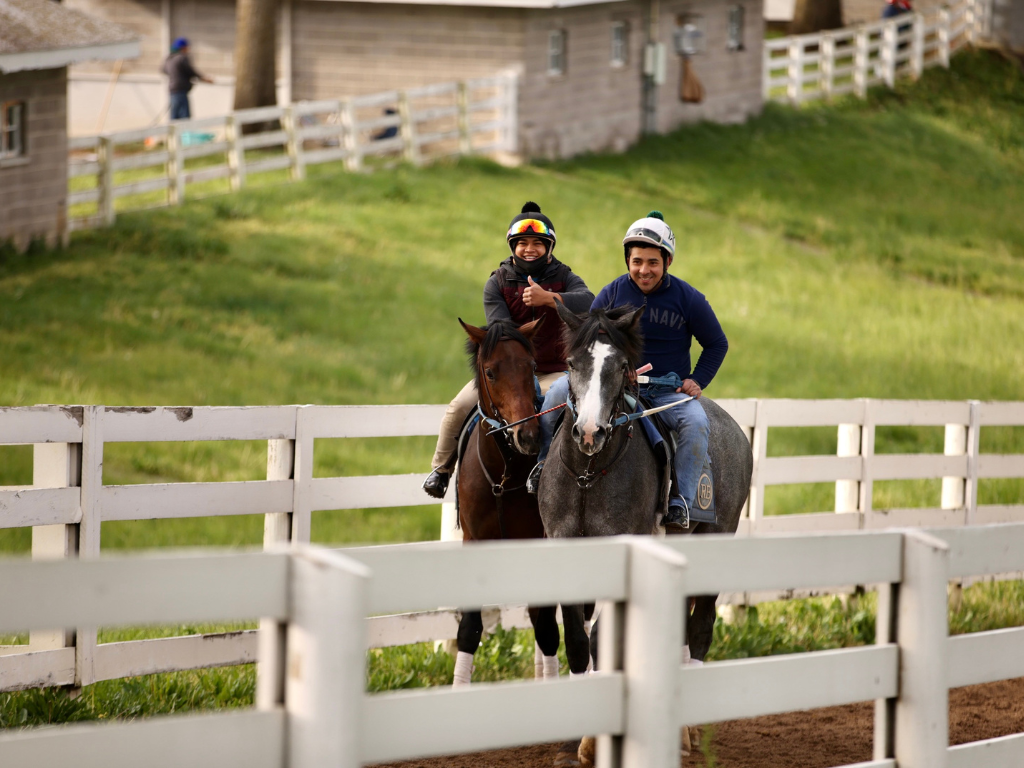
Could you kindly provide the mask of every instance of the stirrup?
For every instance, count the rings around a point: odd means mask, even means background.
[[[543,462],[538,462],[531,471],[526,481],[525,486],[527,492],[532,495],[536,495],[539,488],[539,482],[543,466]]]
[[[666,514],[662,520],[662,524],[667,534],[678,534],[685,533],[690,527],[690,519],[689,510],[684,501],[682,505],[670,505]]]
[[[440,468],[432,471],[425,480],[422,486],[423,490],[430,496],[434,498],[441,499],[445,497],[451,477],[450,473]]]

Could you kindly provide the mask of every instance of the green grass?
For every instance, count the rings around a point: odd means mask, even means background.
[[[355,176],[316,166],[305,183],[262,187],[156,212],[120,215],[115,228],[77,234],[67,251],[32,250],[24,257],[0,247],[0,404],[208,405],[446,403],[468,378],[458,317],[482,323],[481,285],[505,253],[504,226],[525,199],[537,199],[559,229],[558,254],[596,290],[623,271],[620,236],[630,221],[657,207],[676,230],[680,255],[671,269],[707,294],[730,338],[730,354],[708,393],[711,397],[1022,399],[1024,296],[1024,83],[1014,68],[988,53],[964,53],[949,72],[931,69],[919,83],[853,100],[795,110],[770,104],[761,117],[739,126],[698,125],[642,141],[629,152],[509,169],[478,159]],[[103,477],[107,484],[264,478],[265,442],[107,445]],[[762,608],[740,628],[717,628],[715,654],[774,652],[864,641],[868,619],[826,603]],[[81,716],[111,717],[179,708],[180,691],[195,689],[194,706],[238,705],[251,701],[251,669],[203,671],[92,686],[78,699]],[[102,527],[103,549],[258,545],[263,535],[259,516],[108,523]],[[325,511],[314,516],[313,540],[328,544],[436,539],[440,508]],[[316,476],[427,471],[432,445],[427,438],[317,441]],[[426,646],[384,650],[370,656],[370,688],[442,683],[451,675],[448,658]],[[532,636],[508,632],[493,640],[499,662],[480,657],[480,674],[515,678],[532,670]],[[768,515],[832,509],[834,485],[821,484],[768,489]],[[52,692],[0,696],[0,716],[7,725],[78,716],[61,711]],[[770,456],[835,452],[835,429],[772,429]],[[879,453],[942,452],[942,429],[878,428]],[[874,506],[937,506],[938,481],[877,484]],[[973,606],[964,626],[1020,620],[1020,593],[989,590]],[[0,486],[31,483],[31,447],[0,446]],[[982,451],[1024,453],[1024,428],[984,428]],[[997,480],[980,484],[980,503],[1021,503],[1024,482]],[[30,531],[0,530],[0,553],[27,554]]]

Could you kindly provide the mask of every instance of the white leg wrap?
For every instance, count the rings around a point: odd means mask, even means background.
[[[542,656],[543,674],[543,679],[558,679],[559,675],[559,661],[557,656]]]
[[[473,667],[473,655],[465,652],[459,651],[456,658],[453,682],[453,687],[465,686],[470,684]]]
[[[683,665],[688,664],[691,660],[689,645],[685,644],[682,648],[682,654],[681,661]]]
[[[583,626],[586,634],[589,637],[591,633],[592,621],[590,620],[584,620]]]
[[[686,666],[693,667],[698,667],[703,666],[704,662],[699,660],[691,659],[686,662]]]
[[[581,673],[574,673],[570,671],[569,676],[572,679],[581,679],[588,675],[588,670]]]
[[[544,656],[538,644],[535,643],[535,679],[543,679],[545,676]]]

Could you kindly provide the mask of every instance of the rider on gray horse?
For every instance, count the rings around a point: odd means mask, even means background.
[[[594,298],[584,281],[567,266],[553,256],[556,240],[555,227],[535,202],[527,202],[512,220],[507,231],[506,240],[511,253],[491,275],[485,286],[483,297],[487,325],[500,321],[511,322],[518,326],[542,317],[547,318],[533,339],[538,383],[542,395],[565,369],[565,355],[561,340],[563,324],[554,307],[557,300],[576,313],[585,311]],[[431,471],[422,487],[432,497],[443,498],[448,487],[454,463],[459,432],[467,416],[477,405],[479,395],[472,379],[452,400],[441,423]]]
[[[728,350],[728,342],[719,322],[705,296],[684,281],[667,274],[675,253],[675,237],[659,211],[654,211],[630,225],[623,241],[627,273],[603,288],[590,309],[608,309],[625,305],[645,306],[641,322],[644,339],[644,362],[653,365],[650,377],[665,379],[677,374],[680,386],[661,384],[641,385],[641,394],[654,406],[662,406],[690,396],[693,400],[660,413],[676,437],[675,469],[679,492],[669,499],[668,513],[662,522],[668,532],[683,532],[690,519],[703,467],[708,455],[709,425],[704,409],[696,402],[717,372]],[[537,464],[527,482],[527,490],[536,493],[543,464],[548,452],[558,416],[556,412],[540,417],[543,443]],[[542,411],[566,402],[568,395],[568,377],[563,377],[548,389]],[[694,337],[703,348],[696,365],[691,371],[690,347]]]

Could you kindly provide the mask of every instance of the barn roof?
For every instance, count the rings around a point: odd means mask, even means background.
[[[138,57],[139,43],[135,33],[119,24],[91,17],[51,0],[0,0],[0,72],[12,72],[29,69],[43,69],[59,67],[81,61],[98,59],[109,60]]]

